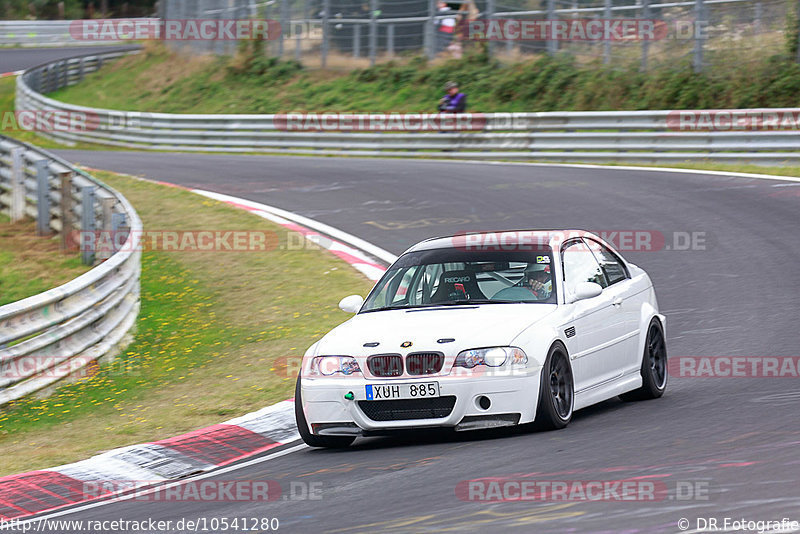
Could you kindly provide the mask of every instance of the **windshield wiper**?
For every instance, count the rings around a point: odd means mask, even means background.
[[[414,310],[430,308],[434,308],[448,306],[471,305],[484,304],[490,304],[514,303],[519,301],[510,301],[483,299],[457,299],[459,300],[444,301],[433,304],[413,305],[399,305],[387,306],[366,310],[362,313],[393,310]]]
[[[466,305],[479,304],[492,303],[493,301],[486,299],[459,299],[457,300],[453,300],[440,302],[440,303],[432,304],[429,306],[447,306]]]
[[[424,307],[419,305],[390,305],[392,306],[387,306],[365,310],[362,313],[393,310],[410,309]]]

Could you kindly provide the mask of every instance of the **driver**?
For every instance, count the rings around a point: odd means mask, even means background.
[[[550,265],[532,264],[527,267],[523,275],[522,285],[533,293],[538,300],[545,300],[549,298],[552,293],[552,281]]]
[[[550,266],[545,264],[530,264],[524,271],[522,279],[515,285],[501,290],[492,297],[493,300],[530,301],[544,301],[550,298],[552,294],[552,279]]]

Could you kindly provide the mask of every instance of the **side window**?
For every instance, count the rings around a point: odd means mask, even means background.
[[[596,260],[592,252],[583,241],[577,240],[566,244],[562,251],[562,261],[564,268],[564,276],[565,286],[568,292],[574,293],[578,284],[584,282],[593,282],[600,285],[604,288],[608,286],[606,279],[600,266]]]
[[[587,239],[585,241],[594,254],[597,260],[600,264],[608,280],[609,286],[628,278],[628,274],[624,265],[618,257],[606,247],[595,241]]]

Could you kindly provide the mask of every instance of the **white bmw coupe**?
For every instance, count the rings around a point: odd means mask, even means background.
[[[449,427],[459,431],[531,423],[542,430],[566,427],[574,411],[616,396],[629,400],[661,397],[667,386],[667,359],[664,316],[660,314],[652,282],[644,270],[626,261],[598,236],[581,230],[536,231],[532,230],[459,235],[422,241],[405,252],[386,272],[367,297],[352,296],[341,300],[340,308],[356,315],[327,334],[306,351],[296,386],[295,402],[297,426],[304,441],[314,447],[347,447],[358,437],[411,429]]]

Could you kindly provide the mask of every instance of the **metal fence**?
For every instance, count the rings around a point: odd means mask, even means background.
[[[141,234],[142,225],[137,213],[123,196],[57,156],[23,143],[0,136],[0,209],[16,221],[28,216],[37,220],[37,232],[43,236],[59,232],[64,248],[75,234],[104,230],[122,235],[124,244],[119,252],[97,258],[91,249],[82,252],[86,264],[104,260],[100,265],[68,283],[38,295],[0,307],[0,405],[46,388],[106,356],[113,356],[126,341],[126,334],[133,328],[139,309],[140,254],[132,241]]]
[[[160,16],[167,19],[213,18],[218,19],[264,18],[280,21],[283,30],[280,36],[266,45],[267,53],[304,62],[310,66],[346,66],[371,64],[406,54],[425,54],[429,57],[460,57],[467,48],[479,46],[463,29],[472,21],[535,20],[558,21],[632,19],[655,21],[658,30],[654,39],[641,39],[629,34],[617,39],[587,40],[531,40],[499,39],[490,41],[488,52],[514,59],[537,53],[569,54],[581,61],[601,61],[607,64],[640,64],[642,69],[683,61],[692,62],[696,71],[719,62],[756,62],[786,49],[787,17],[797,16],[785,0],[454,0],[443,3],[433,0],[269,0],[261,2],[250,0],[205,0],[201,2],[186,2],[182,0],[162,0]],[[170,42],[173,47],[220,54],[232,54],[237,43],[229,41]],[[453,24],[457,24],[456,31],[448,33]]]
[[[209,19],[222,21],[262,18],[278,21],[282,30],[279,35],[264,44],[265,52],[273,56],[296,59],[309,66],[338,67],[364,66],[406,55],[424,54],[431,58],[461,57],[467,50],[481,45],[468,30],[470,21],[557,21],[572,25],[582,21],[625,20],[651,21],[658,27],[654,38],[641,38],[639,33],[627,33],[617,38],[586,40],[567,38],[505,39],[506,33],[488,42],[487,49],[490,54],[515,59],[539,53],[572,55],[579,61],[619,65],[639,64],[642,70],[683,61],[692,63],[696,71],[718,64],[745,64],[763,61],[765,57],[787,51],[787,40],[798,40],[789,22],[797,18],[797,7],[785,0],[454,0],[443,2],[435,0],[255,0],[162,0],[159,4],[159,17],[163,20]],[[0,21],[0,46],[44,46],[110,44],[120,41],[87,41],[72,37],[70,30],[71,21]],[[239,43],[229,40],[178,40],[167,42],[172,47],[197,53],[234,54]],[[153,23],[159,19],[137,19]]]
[[[88,41],[75,38],[70,30],[73,21],[47,21],[35,20],[31,21],[19,20],[17,21],[0,21],[0,47],[41,47],[74,46],[106,45],[120,43],[120,41]]]
[[[95,65],[103,58],[119,57],[115,54],[67,60],[29,70],[17,79],[16,110],[54,110],[86,114],[93,117],[93,128],[79,131],[51,131],[48,136],[67,143],[82,142],[138,149],[220,152],[460,158],[465,159],[506,159],[575,162],[666,162],[707,160],[775,164],[800,161],[800,133],[798,129],[751,131],[702,131],[680,130],[670,121],[675,112],[665,111],[499,113],[480,115],[481,132],[444,133],[327,131],[294,131],[286,126],[285,115],[190,115],[102,110],[67,104],[45,97],[41,92],[78,82],[82,66]],[[794,117],[800,116],[800,109],[782,110]],[[758,110],[744,110],[745,114],[758,114]]]

